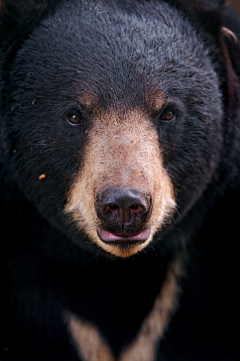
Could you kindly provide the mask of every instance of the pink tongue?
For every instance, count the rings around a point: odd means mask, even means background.
[[[150,233],[150,229],[145,230],[139,233],[134,235],[128,234],[114,234],[110,232],[100,229],[98,231],[99,237],[100,237],[102,241],[106,242],[123,241],[134,241],[132,242],[144,241],[148,238]]]

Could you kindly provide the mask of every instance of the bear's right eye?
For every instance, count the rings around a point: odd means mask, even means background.
[[[83,118],[81,114],[78,110],[74,109],[73,109],[69,111],[66,117],[67,122],[71,125],[76,125],[82,122]]]
[[[175,113],[171,110],[167,110],[165,111],[161,114],[160,119],[161,120],[168,122],[172,121],[175,117]]]

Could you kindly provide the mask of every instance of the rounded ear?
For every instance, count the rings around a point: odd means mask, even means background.
[[[227,5],[222,13],[222,18],[220,39],[220,43],[225,63],[227,79],[227,86],[228,96],[227,100],[228,104],[228,108],[234,109],[234,108],[238,109],[238,114],[240,109],[240,16],[229,7]]]
[[[234,11],[227,5],[224,9],[222,16],[222,25],[221,30],[222,38],[222,42],[224,42],[227,51],[228,51],[231,62],[236,73],[240,78],[240,15]]]
[[[2,99],[2,87],[4,74],[8,73],[7,69],[10,67],[11,62],[14,57],[15,52],[19,47],[22,41],[43,16],[48,12],[54,10],[61,0],[0,0],[0,108],[1,110]],[[4,156],[2,135],[0,130],[0,164]],[[0,112],[0,129],[1,127],[1,111]],[[6,78],[4,83],[7,83]]]
[[[47,11],[51,11],[59,4],[60,0],[0,0],[0,45],[1,53],[5,54],[9,52],[13,49],[15,45],[21,41],[36,24],[42,16],[46,14]]]
[[[193,24],[197,23],[215,40],[216,44],[220,49],[223,57],[222,62],[221,77],[222,89],[228,116],[240,117],[240,17],[228,4],[226,0],[167,0],[174,6],[179,8],[186,13]]]
[[[183,9],[188,13],[193,21],[197,20],[206,30],[214,35],[217,33],[220,28],[222,10],[225,4],[225,0],[169,0],[172,4]]]

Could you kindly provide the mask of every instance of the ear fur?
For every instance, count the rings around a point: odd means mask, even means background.
[[[231,117],[239,117],[240,111],[240,30],[240,16],[234,12],[228,4],[226,0],[166,0],[176,7],[182,10],[188,17],[193,24],[199,24],[209,35],[216,43],[221,50],[223,58],[221,74],[222,88],[226,106],[228,109],[227,114]]]
[[[206,30],[214,35],[217,33],[220,28],[222,10],[225,4],[225,0],[169,0],[173,5],[178,7],[184,10],[184,12],[188,13],[193,22],[197,22],[201,24]]]
[[[58,5],[61,0],[0,0],[0,49],[3,54],[10,52],[13,47],[20,41],[25,37],[28,32],[32,29],[42,16],[43,16],[49,11],[53,10]]]
[[[226,71],[227,77],[228,101],[228,107],[230,114],[235,108],[237,113],[238,117],[240,116],[240,17],[232,10],[231,10],[227,5],[224,9],[222,16],[222,24],[220,38],[220,43],[225,62]]]

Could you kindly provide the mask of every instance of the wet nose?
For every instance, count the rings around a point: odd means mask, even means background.
[[[107,223],[109,227],[119,227],[123,228],[127,226],[132,226],[141,223],[145,220],[150,208],[150,196],[143,193],[137,190],[112,188],[107,190],[106,190],[98,196],[97,200],[98,206],[98,215],[100,219]]]

